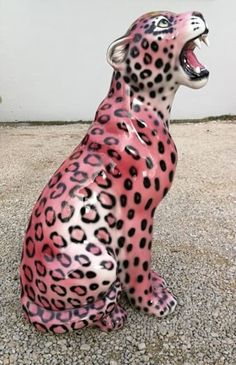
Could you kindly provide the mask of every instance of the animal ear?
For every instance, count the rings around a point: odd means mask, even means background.
[[[110,65],[115,69],[118,69],[120,66],[124,61],[128,52],[129,47],[130,37],[126,36],[124,36],[114,41],[109,47],[107,51],[107,60]]]

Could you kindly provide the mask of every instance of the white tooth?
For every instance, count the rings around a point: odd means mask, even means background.
[[[200,49],[201,49],[201,42],[199,38],[198,38],[194,40],[195,45]]]
[[[203,40],[204,43],[209,47],[210,44],[208,38],[206,37],[204,37]]]
[[[195,72],[199,74],[200,72],[201,71],[199,66],[198,66],[195,68]]]

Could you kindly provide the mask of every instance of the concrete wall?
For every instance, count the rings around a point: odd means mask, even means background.
[[[199,58],[211,70],[211,76],[207,87],[196,91],[182,87],[177,94],[172,114],[173,118],[194,118],[231,113],[236,114],[235,98],[236,36],[236,2],[232,0],[225,1],[221,0],[108,0],[0,0],[0,96],[2,100],[0,107],[0,121],[51,120],[65,120],[92,119],[99,103],[107,93],[112,71],[106,62],[105,56],[108,45],[115,39],[124,34],[131,22],[143,13],[153,10],[170,10],[178,12],[193,10],[203,11],[209,25],[211,47],[201,49]]]

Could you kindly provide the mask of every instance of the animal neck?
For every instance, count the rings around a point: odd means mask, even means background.
[[[148,124],[150,128],[153,128],[153,124],[162,124],[168,128],[170,123],[170,114],[174,97],[178,88],[177,84],[168,90],[167,91],[161,83],[153,91],[153,87],[151,90],[143,87],[142,83],[137,84],[134,80],[130,81],[126,75],[122,75],[118,70],[113,73],[112,81],[108,95],[108,99],[113,99],[117,106],[126,110],[135,118],[144,120],[146,124]]]

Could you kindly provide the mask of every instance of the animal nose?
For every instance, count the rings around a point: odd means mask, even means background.
[[[205,22],[203,15],[199,12],[195,11],[191,14],[194,16],[199,17]]]
[[[204,34],[208,34],[209,31],[208,28],[207,24],[203,16],[200,12],[194,11],[193,13],[192,11],[192,16],[195,16],[201,18],[204,23],[205,23],[205,28],[206,26],[204,33]]]

